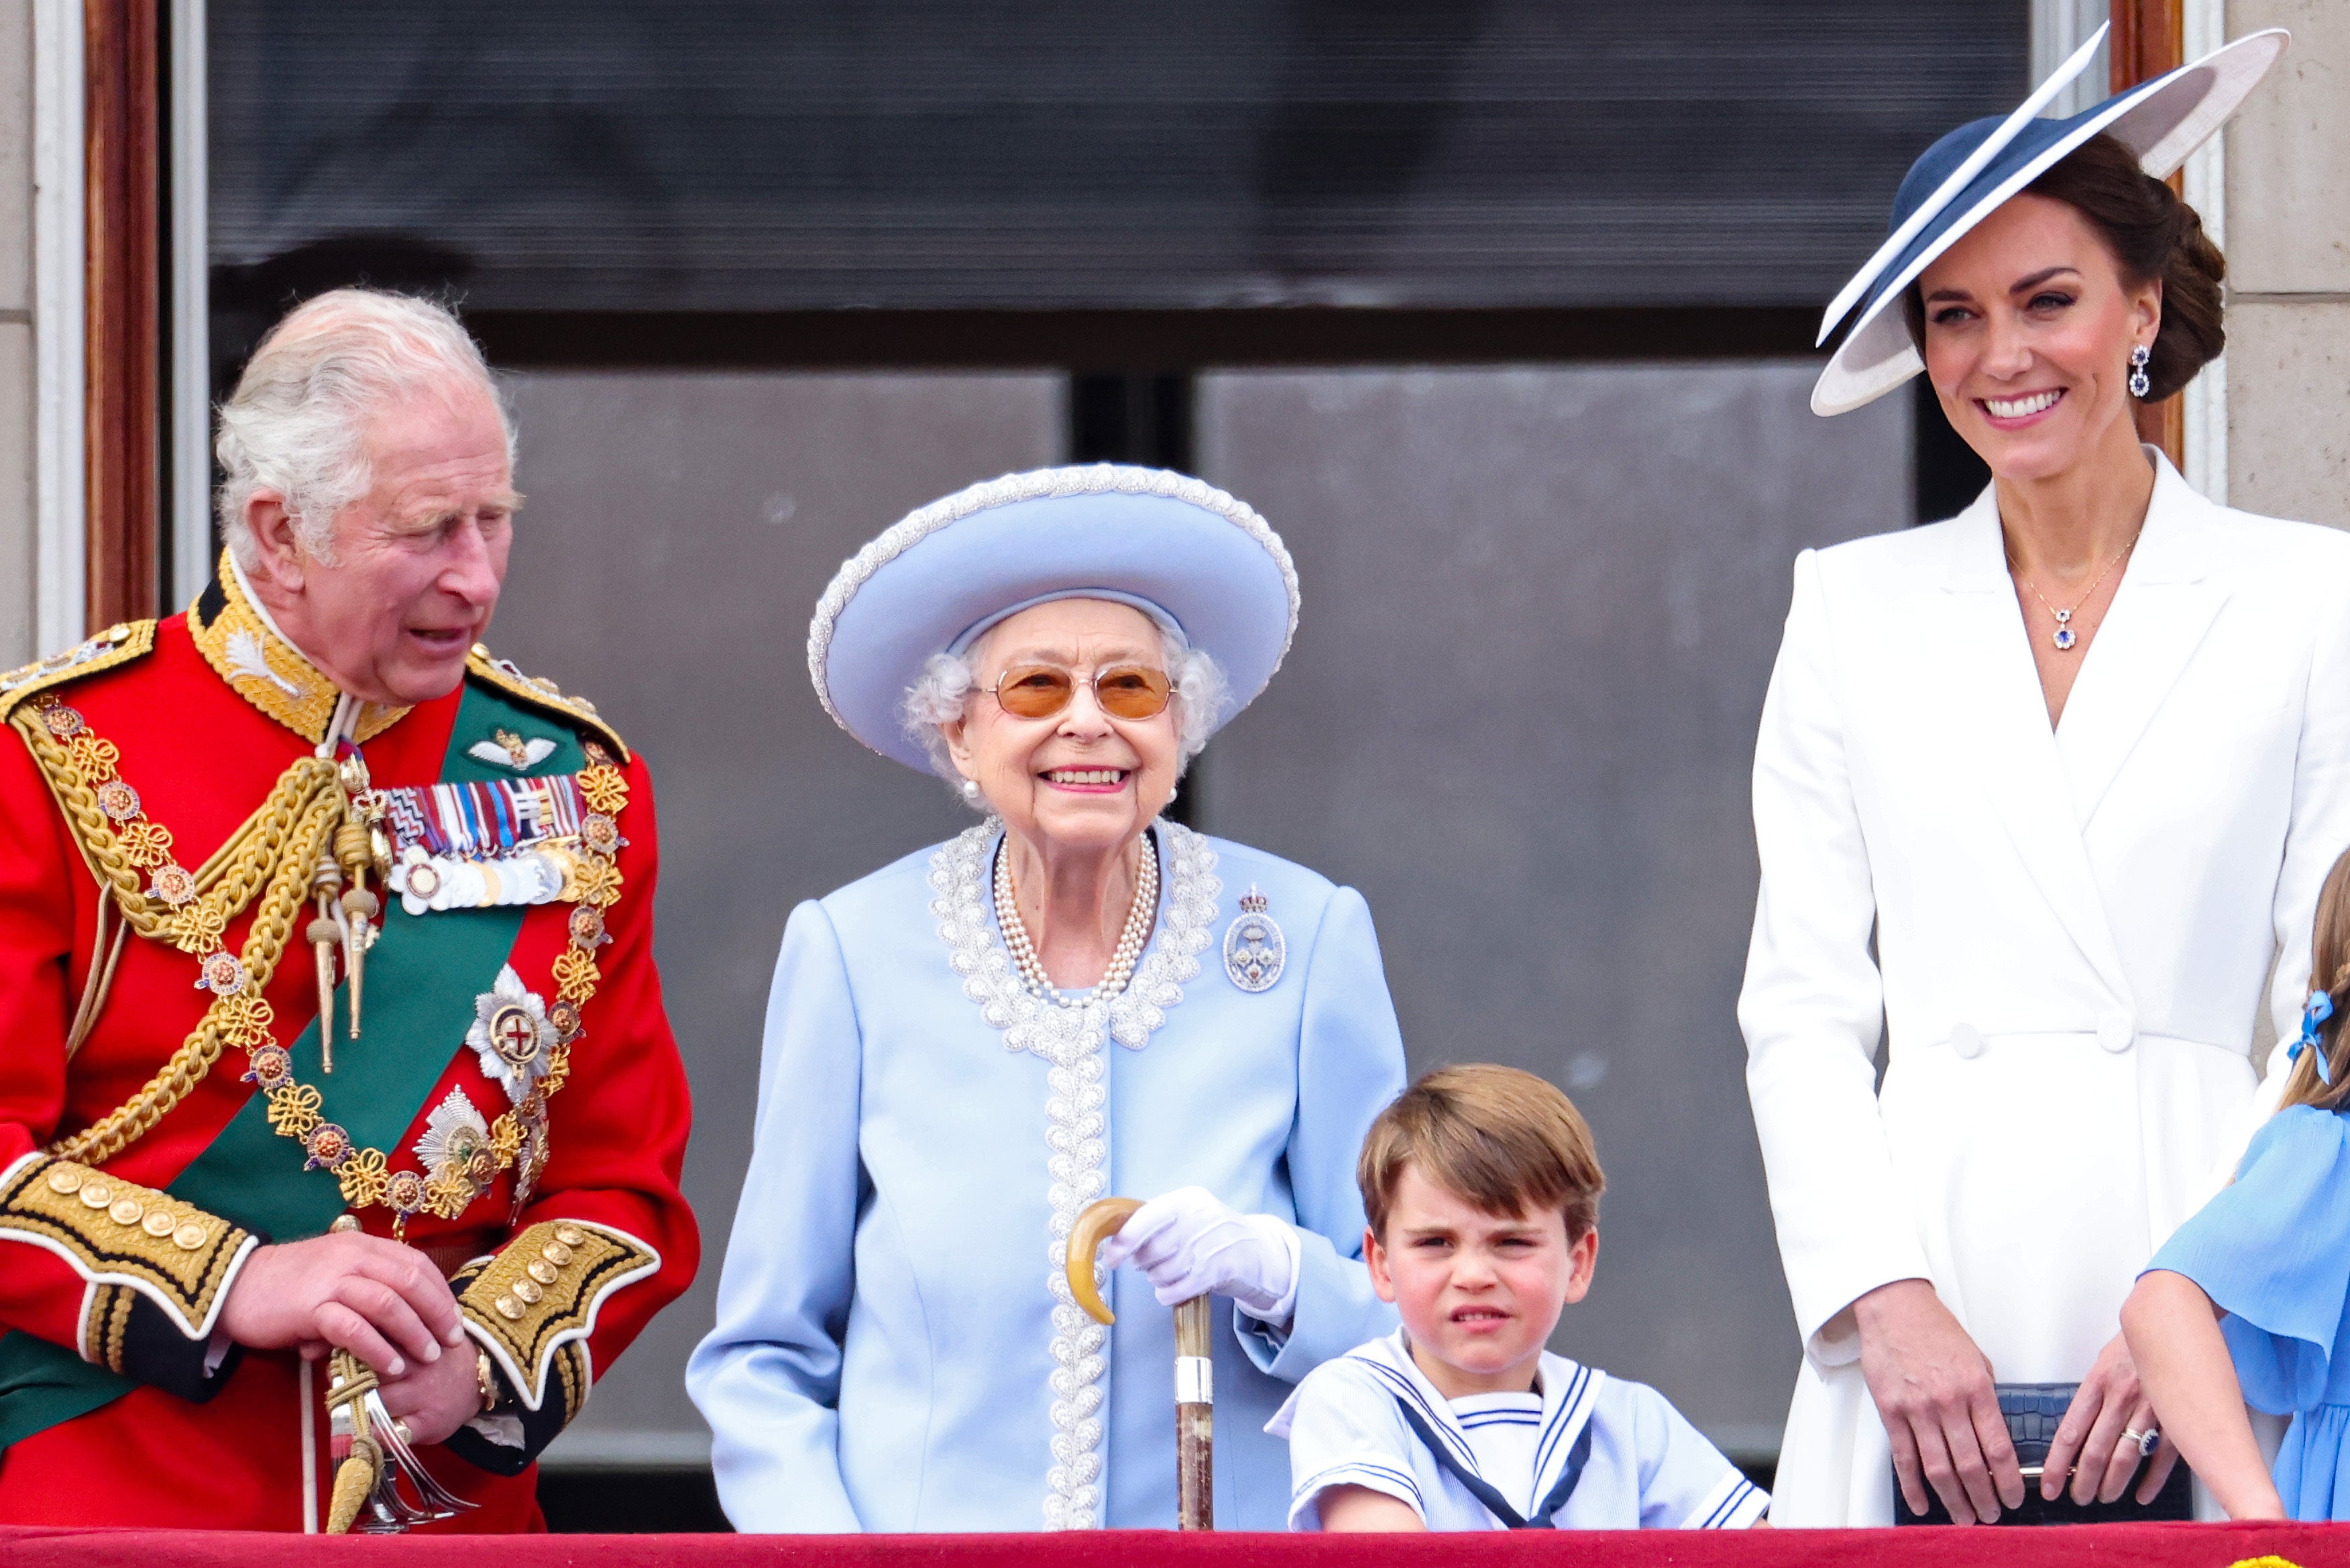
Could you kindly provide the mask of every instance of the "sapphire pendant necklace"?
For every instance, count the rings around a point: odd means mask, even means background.
[[[2057,624],[2051,639],[2057,651],[2069,653],[2078,643],[2078,634],[2070,623],[2074,614],[2092,598],[2113,571],[2133,550],[2139,535],[2135,535],[2110,561],[2074,606],[2069,608],[2060,608],[2052,604],[2022,571],[2011,553],[2007,557],[2012,574],[2052,613]]]

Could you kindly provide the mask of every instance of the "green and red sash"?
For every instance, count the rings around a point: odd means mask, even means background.
[[[386,896],[381,937],[367,956],[367,1012],[362,1042],[339,1051],[334,1075],[322,1071],[319,1022],[314,1018],[292,1047],[295,1076],[322,1092],[322,1116],[347,1128],[356,1147],[394,1149],[447,1071],[475,1019],[475,998],[490,990],[511,955],[528,909],[515,906],[407,915],[399,899]],[[329,1169],[303,1169],[301,1146],[279,1135],[267,1120],[268,1097],[256,1092],[220,1134],[163,1190],[278,1243],[319,1236],[346,1210],[338,1181]],[[577,773],[587,765],[583,749],[568,729],[509,701],[479,681],[467,681],[441,772],[445,783]],[[97,1410],[136,1386],[130,1380],[81,1358],[75,1350],[19,1331],[0,1336],[0,1450],[53,1426]],[[469,754],[466,747],[501,729],[539,731],[556,731],[556,750],[524,771],[494,766]],[[348,1017],[347,983],[336,1010]]]

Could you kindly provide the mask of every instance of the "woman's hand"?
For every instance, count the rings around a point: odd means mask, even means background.
[[[2049,1450],[2041,1484],[2042,1498],[2053,1501],[2062,1493],[2067,1470],[2073,1471],[2071,1496],[2076,1504],[2119,1500],[2143,1458],[2138,1439],[2126,1434],[2144,1432],[2156,1423],[2155,1408],[2145,1395],[2125,1336],[2118,1334],[2102,1350],[2059,1426]],[[2157,1495],[2178,1459],[2176,1448],[2166,1440],[2158,1444],[2136,1497],[2142,1505]]]
[[[1990,1363],[1924,1279],[1889,1282],[1856,1299],[1852,1307],[1861,1337],[1862,1370],[1890,1438],[1897,1477],[1912,1513],[1928,1510],[1929,1483],[1956,1524],[1996,1522],[2002,1504],[2011,1510],[2022,1506],[2025,1492],[2017,1459],[1998,1404]]]
[[[460,1347],[431,1363],[414,1366],[401,1377],[380,1380],[379,1393],[389,1415],[406,1424],[411,1445],[441,1444],[482,1410],[477,1357]]]
[[[1228,1294],[1256,1317],[1271,1321],[1295,1295],[1299,1257],[1294,1231],[1270,1215],[1243,1215],[1196,1185],[1177,1189],[1145,1202],[1101,1248],[1098,1256],[1108,1268],[1131,1262],[1146,1274],[1160,1304],[1169,1305],[1210,1293]]]

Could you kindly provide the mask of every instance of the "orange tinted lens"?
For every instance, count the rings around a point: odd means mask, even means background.
[[[1057,713],[1068,705],[1074,691],[1074,679],[1069,671],[1048,665],[1016,666],[1005,671],[996,688],[997,699],[1006,712],[1024,718],[1043,718]]]
[[[1170,686],[1165,672],[1144,666],[1119,666],[1100,671],[1096,680],[1097,699],[1105,711],[1115,717],[1138,721],[1155,717],[1167,708]]]

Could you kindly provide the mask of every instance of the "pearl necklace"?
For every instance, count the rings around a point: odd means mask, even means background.
[[[1156,845],[1146,831],[1133,901],[1120,937],[1100,981],[1089,993],[1075,998],[1065,996],[1049,980],[1019,912],[1011,875],[1008,841],[998,850],[993,888],[999,923],[1008,950],[1030,995],[1072,1010],[1094,1002],[1106,1002],[1124,992],[1149,938],[1155,918],[1159,878]]]

